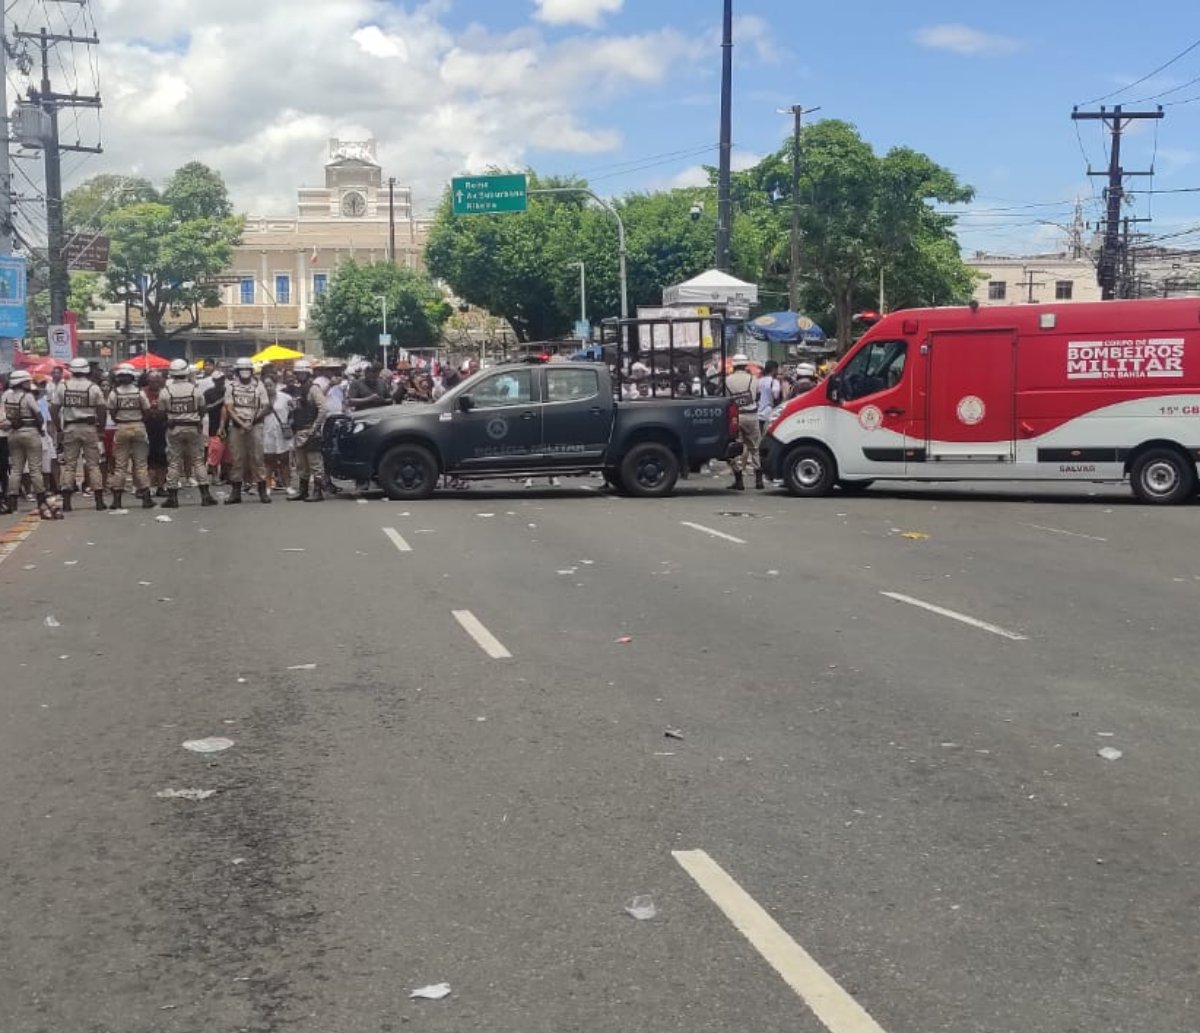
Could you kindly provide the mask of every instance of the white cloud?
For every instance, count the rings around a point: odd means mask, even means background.
[[[623,5],[623,0],[535,0],[537,20],[556,25],[577,24],[593,27],[598,25],[604,15],[618,13]]]
[[[388,0],[291,0],[288,4],[226,0],[92,0],[99,35],[104,156],[67,159],[67,187],[101,171],[125,172],[135,166],[158,183],[187,160],[202,160],[222,172],[239,209],[257,214],[294,212],[298,186],[321,184],[328,138],[377,138],[384,172],[413,187],[418,210],[432,208],[452,174],[525,164],[530,149],[585,154],[611,151],[621,144],[619,113],[600,115],[615,100],[635,102],[639,92],[687,75],[705,51],[707,34],[667,28],[627,34],[566,29],[549,36],[533,23],[499,34],[477,24],[463,31],[451,30],[447,0],[398,4]],[[620,9],[620,0],[543,0],[536,15],[544,21],[587,23]],[[9,19],[23,24],[44,10],[39,0],[19,0]],[[86,56],[80,47],[81,94],[92,90]],[[84,144],[96,142],[82,113],[78,136]]]
[[[967,56],[995,56],[1011,54],[1024,49],[1026,43],[1018,38],[987,32],[959,23],[947,23],[919,29],[914,35],[916,42],[921,46]]]
[[[672,177],[667,182],[667,186],[674,188],[700,188],[709,186],[708,172],[703,165],[695,165],[684,169]],[[731,169],[736,172],[747,170],[762,161],[763,156],[750,151],[734,149],[731,155]]]

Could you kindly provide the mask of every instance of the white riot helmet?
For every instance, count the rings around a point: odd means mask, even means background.
[[[799,363],[796,368],[796,373],[798,377],[806,377],[811,379],[815,379],[817,375],[817,371],[815,365],[811,363]]]
[[[311,375],[314,370],[310,361],[306,359],[299,359],[293,365],[293,372],[298,375]]]
[[[10,376],[9,381],[10,388],[24,387],[29,388],[32,382],[30,374],[25,370],[14,370]]]
[[[73,375],[86,376],[90,373],[90,364],[86,358],[78,357],[71,360],[68,365],[69,372]]]
[[[169,375],[173,378],[185,378],[190,372],[188,364],[184,359],[178,358],[171,361],[169,365]]]
[[[254,365],[251,359],[247,357],[241,357],[236,360],[234,364],[234,370],[237,377],[244,381],[249,381],[253,375],[254,371]]]
[[[130,363],[121,363],[114,369],[114,377],[118,379],[125,378],[133,379],[136,378],[136,372]]]
[[[749,357],[741,352],[733,356],[731,361],[733,366],[736,368],[745,366],[749,364]]]

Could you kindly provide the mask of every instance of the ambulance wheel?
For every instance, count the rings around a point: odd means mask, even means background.
[[[438,465],[430,450],[415,444],[399,444],[388,451],[380,462],[377,477],[381,486],[390,499],[398,501],[427,499],[432,495],[438,480]]]
[[[828,495],[836,482],[836,464],[831,454],[819,445],[800,445],[786,454],[782,466],[782,475],[787,490],[793,495],[803,497],[822,497]]]
[[[1131,468],[1131,484],[1133,492],[1139,501],[1151,504],[1178,504],[1193,496],[1196,490],[1197,478],[1194,462],[1183,453],[1167,448],[1153,448],[1138,456]]]
[[[860,494],[864,492],[873,485],[874,479],[867,479],[865,480],[838,480],[838,486],[844,493],[851,494]]]

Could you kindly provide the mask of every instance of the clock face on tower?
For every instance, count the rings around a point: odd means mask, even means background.
[[[365,198],[361,193],[352,191],[345,194],[342,200],[342,211],[345,216],[354,217],[360,217],[366,214],[367,206]]]

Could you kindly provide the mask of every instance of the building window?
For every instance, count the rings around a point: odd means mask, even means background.
[[[283,274],[275,275],[275,300],[277,304],[290,304],[290,276]]]
[[[988,285],[988,299],[992,301],[998,301],[1005,300],[1007,295],[1007,283],[1004,281],[991,281]]]
[[[1056,300],[1071,300],[1073,296],[1073,281],[1069,280],[1057,280],[1055,287],[1055,296]]]
[[[326,294],[328,290],[328,273],[315,273],[313,276],[313,293],[314,297],[320,297]]]
[[[251,277],[243,277],[240,282],[239,289],[239,296],[240,304],[245,305],[253,305],[255,301],[255,280]]]

